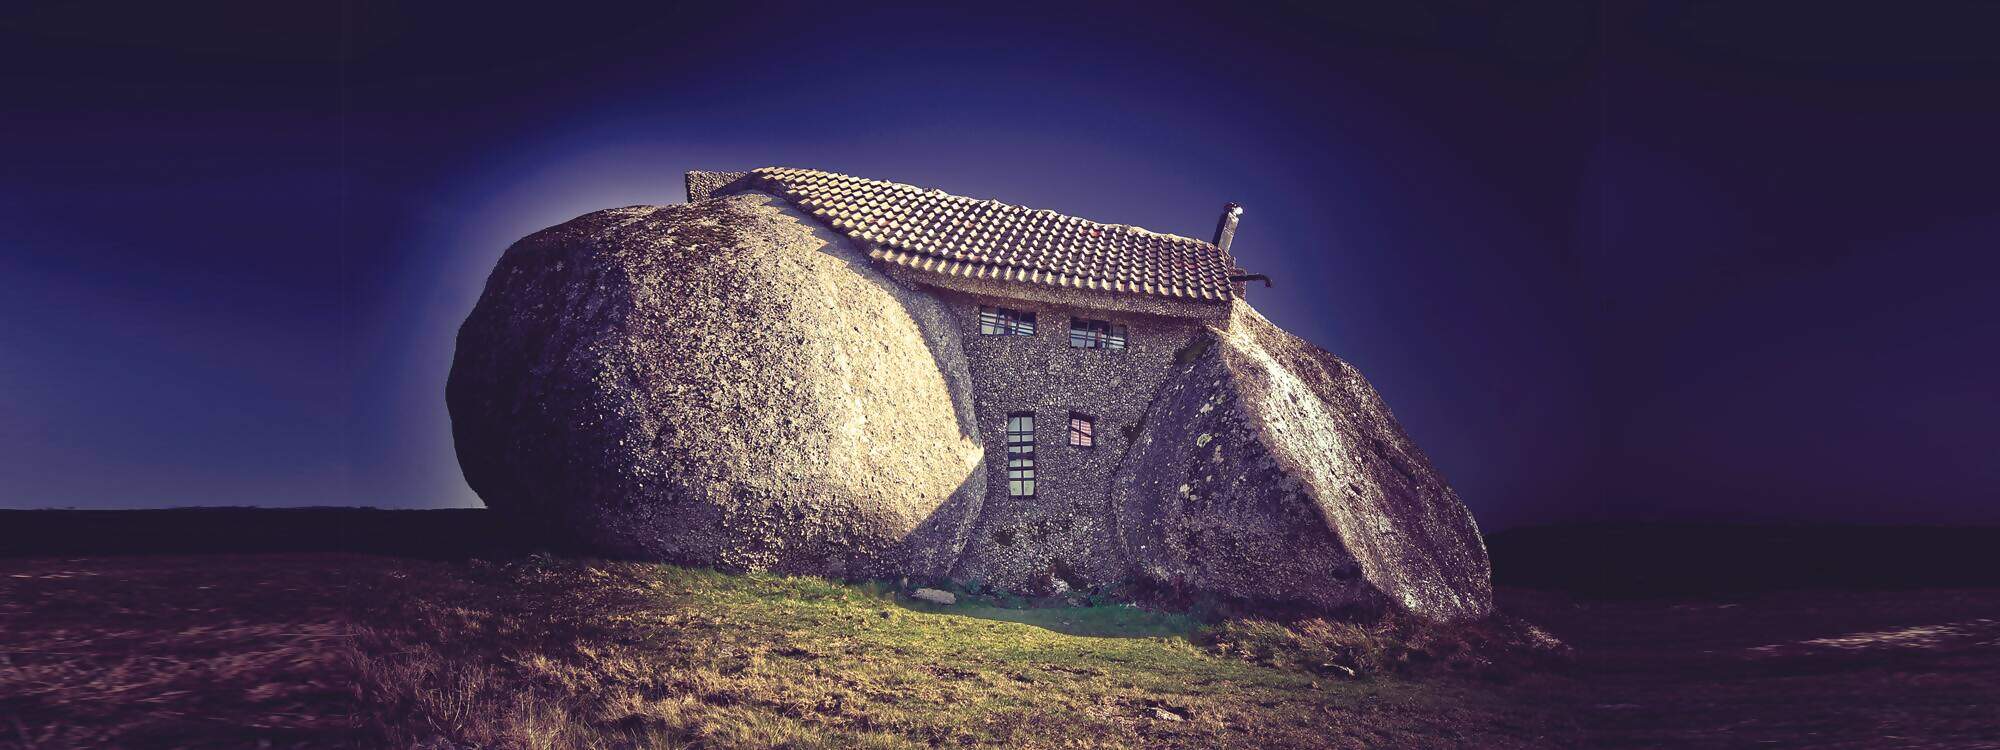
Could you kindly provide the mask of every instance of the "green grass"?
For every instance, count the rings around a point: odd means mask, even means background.
[[[0,671],[0,713],[14,717],[19,729],[0,726],[0,747],[313,747],[476,748],[1361,747],[1540,747],[1576,733],[1561,708],[1463,677],[1382,675],[1355,679],[1222,648],[1188,617],[1119,605],[1021,610],[976,602],[942,607],[906,599],[882,584],[845,584],[815,578],[732,574],[654,564],[533,558],[502,564],[447,564],[383,558],[132,558],[37,564],[15,561],[8,595],[33,607],[0,607],[0,639],[17,652],[36,646],[73,655],[10,653],[12,671]],[[51,567],[89,575],[48,577]],[[131,617],[105,618],[107,605]]]
[[[1513,618],[1445,628],[1392,619],[1377,623],[1230,621],[1202,625],[1182,616],[1120,606],[1018,609],[976,600],[946,607],[908,601],[887,586],[768,575],[732,575],[660,565],[538,558],[501,563],[434,563],[381,556],[217,556],[0,559],[0,750],[59,748],[881,748],[970,747],[1053,748],[1992,747],[2000,729],[2000,591],[1800,592],[1738,600],[1595,602],[1532,592],[1507,592],[1502,602],[1574,644],[1574,663],[1551,663],[1534,647],[1540,632]]]
[[[878,586],[840,584],[816,578],[725,574],[660,565],[536,561],[472,576],[485,607],[438,607],[429,596],[379,618],[367,650],[406,655],[368,661],[382,691],[369,701],[398,708],[379,727],[397,743],[422,739],[407,728],[434,726],[431,716],[454,711],[434,704],[430,695],[486,707],[476,719],[437,728],[457,741],[481,746],[548,734],[522,745],[558,747],[695,744],[722,747],[919,747],[923,746],[1118,747],[1333,746],[1356,728],[1335,719],[1351,712],[1379,713],[1349,745],[1380,745],[1375,732],[1392,730],[1405,747],[1452,744],[1464,713],[1502,709],[1452,683],[1334,682],[1310,671],[1275,668],[1215,654],[1188,640],[1196,625],[1186,618],[1123,606],[1022,610],[973,604],[944,607],[906,600]],[[561,706],[561,717],[529,716],[528,706]],[[519,700],[522,685],[535,686],[532,700]],[[437,651],[445,643],[461,644],[465,652]],[[1519,743],[1495,736],[1488,747]]]

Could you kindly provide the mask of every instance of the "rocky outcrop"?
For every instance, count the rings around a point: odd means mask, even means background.
[[[506,252],[460,333],[447,393],[459,459],[469,485],[495,510],[606,553],[722,567],[849,576],[942,576],[960,551],[985,489],[982,456],[957,329],[936,299],[886,278],[844,239],[768,195],[745,193],[689,205],[623,208],[593,213],[524,238]]]
[[[1122,352],[1071,348],[1060,320],[1093,312],[1041,300],[1046,337],[980,337],[977,305],[1013,303],[890,276],[846,239],[777,197],[747,190],[735,172],[690,174],[691,204],[598,211],[527,237],[506,251],[460,334],[447,393],[458,455],[467,481],[489,506],[517,522],[600,553],[744,570],[941,580],[954,574],[1017,590],[1043,578],[1070,586],[1109,586],[1134,577],[1168,589],[1320,611],[1398,609],[1441,621],[1474,618],[1492,609],[1487,559],[1471,516],[1361,376],[1339,359],[1277,328],[1240,301],[1198,317],[1124,315],[1134,326]],[[1000,460],[1010,410],[1043,413],[1040,493],[1010,498]],[[1087,448],[1066,443],[1065,411],[1094,407],[1095,436]],[[986,531],[969,536],[984,506]]]
[[[1122,543],[1137,576],[1166,587],[1220,594],[1252,602],[1331,610],[1402,609],[1430,619],[1459,620],[1480,617],[1491,611],[1490,569],[1474,521],[1457,496],[1403,432],[1372,387],[1346,362],[1274,326],[1246,305],[1238,302],[1225,328],[1213,328],[1184,354],[1182,370],[1154,397],[1141,432],[1113,482],[1112,502]]]

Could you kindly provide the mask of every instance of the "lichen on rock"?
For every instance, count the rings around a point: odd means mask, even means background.
[[[1481,617],[1491,610],[1490,573],[1483,545],[1468,510],[1401,429],[1370,385],[1346,362],[1274,326],[1246,304],[1238,303],[1225,326],[1210,329],[1211,343],[1153,399],[1141,437],[1111,488],[1123,544],[1137,575],[1160,585],[1213,593],[1250,602],[1332,610],[1402,609],[1431,619],[1458,620]]]
[[[1105,292],[1037,288],[1017,300],[1003,279],[944,282],[902,265],[886,270],[852,241],[781,198],[744,187],[739,174],[689,175],[690,205],[602,210],[528,236],[505,252],[460,334],[446,395],[465,479],[494,511],[596,553],[747,570],[940,581],[952,577],[1038,594],[1109,588],[1134,579],[1177,590],[1315,611],[1399,609],[1437,621],[1478,618],[1492,609],[1487,557],[1470,514],[1361,376],[1339,358],[1281,330],[1243,302],[1105,305]],[[1025,445],[1034,448],[1037,491],[1013,496],[1005,466],[1009,414],[1040,415]],[[983,336],[979,308],[1016,305],[1043,313],[1040,334]],[[1119,321],[1120,348],[1073,347],[1064,320]]]
[[[447,395],[458,452],[467,480],[490,507],[607,553],[727,567],[836,575],[939,574],[948,569],[983,498],[982,453],[971,411],[966,371],[949,310],[879,273],[854,247],[775,198],[753,193],[688,205],[599,211],[527,237],[506,252],[460,335]]]

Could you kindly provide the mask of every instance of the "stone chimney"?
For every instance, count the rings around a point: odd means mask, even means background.
[[[715,194],[744,180],[748,172],[689,171],[685,173],[686,202],[693,203],[708,199]]]
[[[1227,256],[1229,252],[1242,210],[1238,204],[1231,202],[1225,204],[1222,216],[1219,219],[1213,243]]]

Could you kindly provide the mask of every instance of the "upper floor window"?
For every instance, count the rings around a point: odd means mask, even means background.
[[[1075,348],[1088,348],[1121,350],[1125,348],[1127,336],[1127,329],[1125,325],[1112,323],[1107,321],[1073,318],[1070,330],[1070,345]]]
[[[1076,447],[1092,448],[1096,446],[1096,439],[1094,427],[1094,418],[1088,415],[1077,412],[1071,412],[1069,416],[1069,436],[1068,445]]]
[[[1015,412],[1008,415],[1006,436],[1008,495],[1015,497],[1031,497],[1035,495],[1036,474],[1035,469],[1034,416],[1032,412]]]
[[[987,335],[1018,335],[1033,336],[1036,332],[1036,317],[1034,312],[1017,310],[1001,307],[980,306],[980,333]]]

